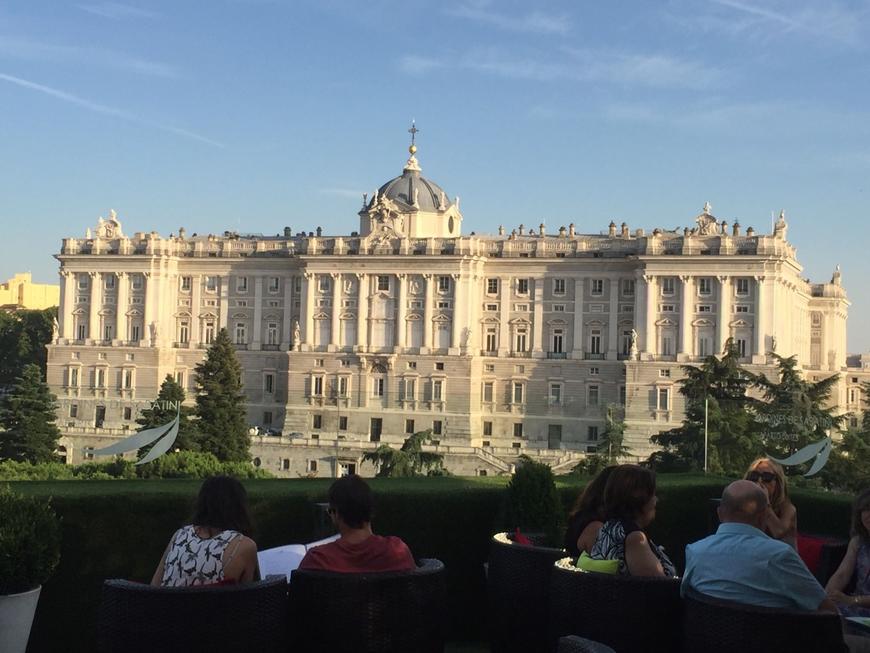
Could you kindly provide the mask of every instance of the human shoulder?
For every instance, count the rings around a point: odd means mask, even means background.
[[[641,530],[636,530],[627,534],[625,538],[626,545],[645,545],[648,543],[648,539],[645,533]]]

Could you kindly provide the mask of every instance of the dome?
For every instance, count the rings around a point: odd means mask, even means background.
[[[451,203],[443,189],[437,184],[422,176],[416,163],[416,159],[412,156],[405,168],[402,175],[387,182],[378,189],[378,196],[384,196],[392,200],[417,209],[421,211],[436,212],[447,210]]]

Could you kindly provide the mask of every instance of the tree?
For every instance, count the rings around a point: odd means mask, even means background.
[[[651,441],[675,456],[675,462],[682,462],[695,470],[703,467],[704,447],[705,403],[707,403],[708,423],[708,469],[713,472],[740,475],[762,451],[754,415],[756,401],[746,394],[756,378],[739,364],[739,352],[733,340],[729,338],[722,357],[709,356],[698,366],[683,366],[685,378],[679,381],[681,394],[686,398],[685,417],[681,426],[652,436]]]
[[[758,405],[758,420],[763,424],[765,449],[772,454],[787,455],[810,443],[826,437],[830,431],[841,428],[845,419],[844,415],[835,415],[833,408],[826,407],[832,391],[839,381],[839,374],[816,382],[807,381],[801,374],[797,366],[797,356],[785,357],[772,353],[777,366],[777,380],[768,379],[764,374],[755,377],[755,386],[762,391],[764,402]]]
[[[201,451],[213,453],[220,461],[249,461],[250,438],[247,426],[245,400],[241,390],[241,377],[242,369],[226,329],[221,329],[214,341],[207,351],[205,359],[196,367],[196,383],[197,387],[196,410],[200,435],[199,442]]]
[[[443,472],[443,454],[422,451],[422,446],[433,438],[431,430],[426,430],[415,433],[407,438],[400,449],[395,449],[386,444],[382,444],[373,452],[364,453],[363,459],[376,465],[378,469],[376,477],[412,477],[424,475],[437,475]]]
[[[12,384],[21,374],[25,365],[32,363],[38,365],[44,378],[47,358],[46,346],[50,343],[53,331],[53,323],[57,313],[56,308],[41,310],[21,310],[14,313],[0,313],[0,386]]]
[[[631,451],[624,441],[624,437],[625,423],[620,420],[615,420],[613,416],[613,406],[608,406],[605,429],[601,435],[598,443],[596,455],[604,457],[608,465],[616,464],[619,458],[623,458],[631,455]]]
[[[150,408],[142,410],[135,422],[144,429],[162,426],[171,423],[179,413],[179,430],[173,448],[188,451],[200,451],[198,424],[193,419],[195,411],[192,407],[183,405],[185,398],[185,393],[181,386],[168,374],[162,384],[156,400]],[[140,457],[146,453],[152,445],[141,448],[139,453]],[[170,405],[180,406],[178,410]]]
[[[56,461],[55,454],[60,433],[55,423],[56,413],[56,400],[43,380],[41,371],[36,364],[25,365],[21,376],[16,379],[10,393],[0,402],[0,458],[35,463]]]
[[[823,482],[827,487],[857,493],[867,487],[867,480],[870,476],[870,408],[863,410],[862,420],[859,426],[847,430],[838,441],[834,442],[830,458],[819,474]],[[862,390],[864,397],[870,397],[870,383],[863,383]]]

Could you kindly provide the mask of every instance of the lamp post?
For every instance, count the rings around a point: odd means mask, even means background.
[[[704,473],[706,474],[708,470],[708,401],[709,401],[707,396],[705,396],[705,403],[704,426]]]

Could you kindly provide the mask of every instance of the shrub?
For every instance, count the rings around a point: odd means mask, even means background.
[[[60,529],[57,517],[52,509],[48,498],[26,497],[14,493],[6,486],[0,488],[0,580],[0,594],[14,594],[30,590],[43,584],[51,575],[58,564],[60,555]]]
[[[551,468],[547,464],[535,461],[527,456],[521,456],[519,465],[507,488],[509,526],[529,531],[543,532],[553,543],[558,542],[562,508]]]

